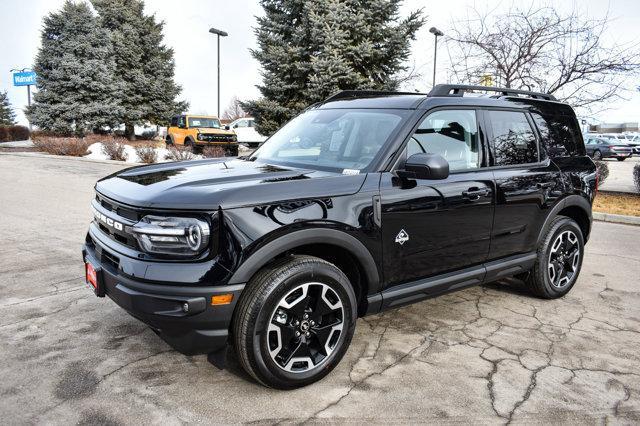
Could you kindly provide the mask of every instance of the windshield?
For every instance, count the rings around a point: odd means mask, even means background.
[[[256,160],[281,164],[354,174],[366,171],[387,141],[410,112],[405,110],[382,110],[329,109],[325,110],[311,110],[300,115],[289,122],[270,138],[251,158]]]
[[[219,121],[217,118],[197,117],[188,117],[188,127],[201,128],[220,128],[221,126]]]

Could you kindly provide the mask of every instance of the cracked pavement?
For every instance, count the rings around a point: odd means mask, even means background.
[[[640,415],[640,227],[595,222],[579,280],[573,290],[561,300],[536,300],[515,278],[473,288],[359,320],[351,347],[339,366],[321,382],[299,390],[284,392],[262,388],[245,375],[231,353],[227,370],[218,370],[203,356],[186,357],[170,349],[164,342],[108,299],[97,299],[84,285],[80,249],[89,220],[94,181],[122,167],[71,159],[2,154],[0,158],[0,317],[0,372],[0,414],[5,424],[44,423],[50,424],[207,423],[255,422],[259,423],[394,422],[493,423],[639,423]]]

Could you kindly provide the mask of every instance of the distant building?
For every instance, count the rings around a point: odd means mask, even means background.
[[[639,132],[639,126],[637,122],[630,122],[626,123],[603,123],[589,126],[589,131],[596,133],[614,133],[635,132]]]

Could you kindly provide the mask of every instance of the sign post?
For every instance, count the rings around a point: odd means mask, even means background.
[[[19,70],[12,70],[13,74],[13,82],[15,87],[22,86],[27,86],[28,100],[28,106],[31,107],[31,91],[30,86],[36,84],[36,74],[34,71],[26,69]],[[29,129],[32,130],[31,124],[29,121]]]

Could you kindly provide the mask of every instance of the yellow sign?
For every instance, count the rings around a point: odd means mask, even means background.
[[[489,74],[486,74],[482,75],[480,82],[481,85],[486,86],[493,86],[493,75]]]

